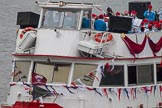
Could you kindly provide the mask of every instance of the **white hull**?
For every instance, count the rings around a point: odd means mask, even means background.
[[[40,17],[38,27],[33,30],[26,31],[22,38],[21,35],[26,28],[23,28],[18,31],[18,35],[16,41],[16,49],[12,56],[13,58],[12,75],[10,85],[10,90],[7,96],[7,103],[2,104],[2,108],[27,108],[34,105],[32,108],[44,107],[45,108],[121,108],[145,108],[162,107],[161,93],[162,91],[162,42],[161,31],[156,32],[138,33],[127,34],[119,33],[97,31],[90,28],[82,28],[82,22],[83,14],[87,12],[91,13],[95,5],[90,4],[68,3],[60,2],[56,3],[52,2],[46,2],[44,3],[38,3],[41,9]],[[68,15],[72,16],[71,24]],[[53,19],[48,19],[51,15]],[[99,34],[99,37],[95,36]]]

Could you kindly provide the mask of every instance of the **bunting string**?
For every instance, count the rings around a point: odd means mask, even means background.
[[[78,86],[74,83],[72,83],[72,86],[62,85],[64,86],[60,87],[61,91],[57,86],[57,89],[53,88],[55,87],[51,85],[39,85],[39,87],[35,85],[29,84],[24,82],[22,83],[10,83],[10,85],[14,86],[16,85],[29,88],[31,89],[27,89],[32,92],[30,94],[34,95],[34,98],[32,99],[36,99],[42,96],[43,97],[49,96],[54,95],[52,96],[64,95],[64,93],[66,93],[65,89],[71,94],[76,94],[80,92],[73,92],[71,89],[83,91],[84,90],[93,91],[99,95],[100,96],[106,96],[108,98],[109,95],[107,94],[115,94],[115,95],[119,100],[120,102],[121,98],[121,94],[124,93],[125,93],[127,98],[130,99],[130,96],[133,99],[137,98],[137,90],[139,94],[144,93],[146,93],[148,97],[150,95],[147,93],[151,93],[154,92],[154,96],[155,96],[157,88],[157,86],[159,87],[159,91],[161,98],[162,96],[162,85],[157,85],[145,86],[129,87],[123,87],[117,88],[119,87],[112,88],[114,87],[108,88],[110,87],[94,87],[84,86],[84,87],[81,85]],[[36,93],[40,93],[38,95],[34,94]],[[42,88],[43,86],[47,89]],[[32,89],[33,88],[35,89]]]

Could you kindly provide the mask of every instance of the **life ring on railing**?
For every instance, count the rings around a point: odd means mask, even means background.
[[[23,29],[20,34],[20,39],[22,39],[25,33],[29,31],[33,31],[36,30],[32,27],[27,27]]]
[[[113,39],[113,37],[111,33],[99,33],[95,35],[95,41],[98,42],[103,42],[101,43],[107,42]],[[107,38],[103,40],[102,39],[103,34],[105,36],[107,36]]]

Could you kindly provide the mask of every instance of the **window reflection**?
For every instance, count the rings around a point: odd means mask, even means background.
[[[58,83],[66,83],[68,82],[68,78],[71,66],[71,64],[67,64],[61,63],[62,64],[58,63],[51,64],[43,63],[35,63],[35,67],[34,71],[39,74],[44,76],[44,78],[45,76],[47,80],[47,84],[48,82],[51,83],[51,82]]]
[[[90,18],[91,12],[87,10],[86,9],[83,13],[82,26],[83,29],[86,29],[91,28],[91,22]]]
[[[97,69],[97,65],[83,64],[75,64],[74,72],[73,77],[73,82],[74,82],[78,85],[85,85],[92,86],[93,84],[93,82],[96,77],[95,78],[96,72],[95,70]]]
[[[121,66],[117,65],[113,67],[115,68],[111,71],[110,69],[104,68],[104,75],[106,75],[102,77],[100,85],[124,85],[124,66]]]
[[[132,66],[128,66],[128,84],[136,84],[134,85],[148,84],[153,83],[153,65],[151,64],[149,65],[142,65]]]
[[[18,82],[26,82],[28,77],[28,74],[30,66],[30,62],[26,62],[18,61],[20,62],[16,62],[15,65],[14,72],[12,73],[13,77],[13,81]]]

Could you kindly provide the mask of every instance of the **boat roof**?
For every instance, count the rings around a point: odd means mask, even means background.
[[[43,8],[60,8],[65,9],[63,8],[67,9],[65,8],[72,9],[91,9],[95,7],[99,7],[101,5],[93,5],[93,3],[82,3],[74,2],[76,3],[72,2],[62,2],[64,1],[56,2],[52,2],[48,1],[50,2],[37,2],[38,5]]]

